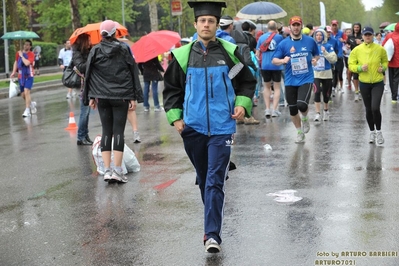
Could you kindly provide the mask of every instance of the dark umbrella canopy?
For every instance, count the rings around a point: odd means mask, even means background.
[[[237,13],[236,17],[243,19],[248,19],[256,21],[259,20],[266,20],[282,18],[286,16],[287,16],[287,14],[281,7],[276,4],[269,2],[255,2],[245,6]]]
[[[380,24],[379,28],[384,28],[391,24],[390,22],[384,22]]]

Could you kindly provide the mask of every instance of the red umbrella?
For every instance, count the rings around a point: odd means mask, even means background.
[[[168,51],[179,42],[181,38],[179,34],[176,32],[165,30],[160,31],[152,32],[142,37],[136,42],[131,46],[136,62],[140,63],[148,61],[154,58],[163,53]]]
[[[70,37],[69,39],[71,44],[75,42],[79,35],[83,34],[87,34],[90,35],[91,43],[94,45],[100,42],[101,40],[100,28],[101,22],[98,23],[88,24],[86,26],[76,29]],[[118,23],[117,24],[115,37],[118,38],[128,35],[128,29]]]
[[[380,24],[379,28],[384,28],[391,24],[390,22],[384,22]]]

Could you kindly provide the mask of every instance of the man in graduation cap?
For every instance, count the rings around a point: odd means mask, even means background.
[[[216,2],[206,1],[196,2],[188,1],[189,6],[194,9],[195,19],[194,26],[197,31],[198,37],[196,41],[172,51],[173,58],[164,75],[164,88],[163,92],[164,106],[168,122],[173,126],[183,139],[185,150],[196,170],[196,182],[199,186],[205,210],[204,227],[204,243],[206,252],[215,253],[220,252],[221,233],[225,195],[225,181],[229,167],[231,148],[233,141],[232,137],[236,130],[236,120],[251,116],[252,100],[256,85],[256,81],[239,53],[236,45],[215,37],[221,15],[221,9],[227,5],[223,2]]]

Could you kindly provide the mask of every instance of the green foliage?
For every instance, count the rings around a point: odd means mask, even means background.
[[[33,41],[33,45],[32,49],[37,46],[40,46],[42,50],[41,49],[41,54],[40,65],[43,66],[52,66],[57,65],[58,58],[57,49],[57,44],[53,43],[50,43]],[[10,69],[11,71],[15,60],[16,50],[15,45],[11,43],[10,42],[9,51],[9,63]]]
[[[72,24],[70,3],[69,1],[47,0],[43,0],[34,7],[34,10],[40,15],[37,22],[48,25],[39,32],[43,40],[61,43],[66,39],[68,39],[73,32]],[[94,23],[102,21],[106,19],[111,19],[117,21],[122,24],[122,4],[121,0],[110,0],[106,1],[98,0],[82,0],[78,1],[81,20],[81,25],[85,25],[89,23]],[[126,22],[130,22],[138,14],[133,11],[133,1],[124,0],[125,4],[124,10]]]

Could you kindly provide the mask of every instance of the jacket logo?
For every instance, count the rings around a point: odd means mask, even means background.
[[[303,47],[302,46],[301,51],[307,51],[307,47]]]
[[[220,65],[224,65],[227,63],[223,60],[219,60],[216,62]]]

